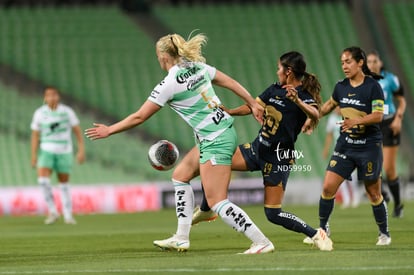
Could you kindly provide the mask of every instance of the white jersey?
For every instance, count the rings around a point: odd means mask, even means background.
[[[340,134],[340,131],[341,125],[337,123],[342,120],[342,116],[334,112],[333,112],[329,115],[328,120],[326,126],[326,132],[328,133],[332,133],[333,135],[333,139],[336,141],[338,138]]]
[[[196,62],[183,62],[172,67],[162,82],[155,87],[148,99],[160,106],[167,104],[176,112],[191,126],[197,137],[200,141],[207,140],[212,140],[218,136],[232,125],[234,119],[228,114],[220,109],[221,102],[215,93],[212,84],[216,71],[216,69],[204,63]]]
[[[31,124],[31,129],[40,132],[40,148],[45,151],[52,153],[72,153],[72,140],[71,135],[73,126],[79,125],[79,121],[73,110],[69,107],[63,104],[58,104],[56,110],[51,110],[47,105],[43,105],[35,111]]]

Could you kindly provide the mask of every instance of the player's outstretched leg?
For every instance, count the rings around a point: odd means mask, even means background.
[[[264,208],[267,219],[271,222],[278,225],[282,226],[287,229],[295,232],[302,233],[306,235],[311,239],[311,243],[318,247],[321,250],[325,251],[329,251],[333,250],[333,244],[329,237],[323,229],[319,229],[317,230],[308,225],[308,224],[294,214],[282,211],[282,209],[278,207],[270,208],[272,207],[266,207]]]
[[[231,202],[227,199],[226,199],[215,204],[211,209],[215,212],[221,217],[224,222],[233,228],[237,231],[242,233],[252,241],[252,246],[241,254],[259,254],[273,252],[274,250],[274,246],[271,241],[267,238],[265,236],[244,211],[239,207]]]

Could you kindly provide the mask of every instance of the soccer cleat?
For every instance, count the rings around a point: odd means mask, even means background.
[[[192,221],[192,225],[195,225],[199,223],[200,222],[210,222],[215,220],[218,216],[215,212],[211,210],[207,211],[203,211],[199,208],[201,207],[196,207],[193,212]]]
[[[319,228],[317,231],[317,233],[312,238],[314,245],[320,249],[322,251],[332,251],[333,249],[333,243],[327,234],[323,229]]]
[[[190,241],[187,239],[182,239],[178,238],[175,234],[173,236],[167,239],[163,240],[154,240],[153,244],[163,250],[176,250],[179,252],[184,252],[188,250],[190,246]]]
[[[304,244],[313,245],[314,243],[312,239],[312,238],[307,236],[307,237],[304,238],[303,242]]]
[[[251,247],[242,253],[238,253],[241,254],[259,254],[270,253],[274,251],[274,245],[268,239],[267,242],[263,243],[254,243],[250,246]]]
[[[313,239],[310,237],[306,237],[303,241],[304,244],[313,245],[314,243]],[[330,237],[331,233],[329,224],[328,222],[325,226],[326,230],[325,231],[328,237]]]
[[[401,205],[396,206],[393,211],[392,216],[396,218],[402,218],[403,216],[403,211],[404,205],[400,204]]]
[[[376,244],[378,246],[383,246],[390,245],[391,243],[391,237],[385,234],[381,233],[380,234],[378,237],[378,240]]]
[[[46,225],[50,225],[56,222],[59,218],[59,214],[55,213],[50,213],[47,217],[44,222]]]
[[[64,220],[65,224],[75,225],[77,224],[76,220],[72,217],[70,218],[65,218]]]

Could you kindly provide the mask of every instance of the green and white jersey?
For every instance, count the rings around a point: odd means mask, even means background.
[[[215,68],[200,62],[183,62],[172,67],[162,82],[155,87],[148,99],[160,106],[167,104],[176,112],[191,126],[199,141],[208,140],[213,140],[232,125],[234,119],[228,114],[220,109],[221,102],[215,93],[212,83],[216,72]]]
[[[63,104],[58,104],[56,110],[51,110],[48,105],[43,105],[35,111],[31,124],[31,129],[40,132],[40,148],[45,151],[60,154],[72,152],[72,140],[71,135],[73,126],[79,125],[79,121],[73,110],[69,107]]]

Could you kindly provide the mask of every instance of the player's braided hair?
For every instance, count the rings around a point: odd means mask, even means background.
[[[169,34],[159,39],[156,46],[161,52],[165,52],[177,59],[184,59],[189,61],[200,62],[204,62],[206,61],[202,54],[202,47],[207,43],[207,37],[203,34],[198,34],[193,37],[189,36],[188,41],[178,34]]]
[[[286,68],[290,68],[297,79],[301,79],[302,81],[303,90],[308,92],[317,103],[319,108],[322,102],[321,95],[320,97],[321,86],[319,81],[316,75],[306,72],[306,63],[304,57],[301,53],[295,51],[291,51],[284,54],[279,59],[282,66]]]

